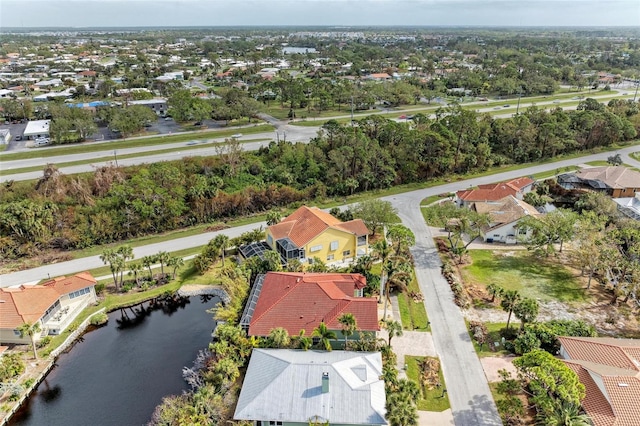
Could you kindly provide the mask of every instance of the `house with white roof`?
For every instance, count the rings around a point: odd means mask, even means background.
[[[29,121],[23,133],[23,138],[28,139],[35,139],[45,137],[49,137],[50,120],[37,120],[35,121]]]
[[[382,379],[382,358],[380,352],[326,351],[311,351],[280,349],[253,349],[234,415],[234,420],[253,421],[255,426],[306,426],[310,424],[353,425],[386,425],[386,397],[384,383]]]

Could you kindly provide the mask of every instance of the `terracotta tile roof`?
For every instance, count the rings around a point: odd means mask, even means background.
[[[630,352],[637,354],[637,350],[640,349],[640,340],[636,339],[610,339],[575,337],[559,337],[560,343],[571,359],[583,360],[619,368],[640,371],[640,360],[631,356],[629,349],[633,350]]]
[[[523,190],[527,186],[535,182],[527,177],[522,177],[513,180],[499,183],[479,185],[477,189],[456,191],[458,198],[470,202],[479,201],[497,201],[509,195],[515,196],[519,192]]]
[[[32,323],[38,321],[50,306],[56,302],[60,296],[84,288],[97,284],[96,281],[87,271],[70,277],[63,277],[57,278],[41,285],[23,285],[19,287],[14,287],[0,288],[0,328],[4,328],[13,329],[26,322]]]
[[[359,236],[369,235],[369,231],[364,223],[361,219],[356,219],[350,221],[341,223],[334,225],[336,228],[341,229]]]
[[[510,195],[496,202],[475,202],[472,207],[479,213],[488,214],[490,218],[490,225],[487,229],[495,228],[507,224],[514,222],[525,216],[540,216],[540,214],[534,207],[523,201],[517,199]]]
[[[591,338],[559,337],[563,349],[571,359],[563,360],[578,376],[580,380],[585,386],[586,396],[582,403],[586,413],[591,417],[595,426],[635,426],[640,425],[640,361],[637,357],[640,351],[640,339]]]
[[[599,181],[611,188],[636,188],[640,187],[640,172],[635,171],[622,166],[606,166],[604,167],[595,167],[582,169],[575,174],[579,179],[586,180]]]
[[[277,224],[268,227],[275,240],[287,237],[298,247],[303,247],[308,243],[327,229],[332,228],[358,235],[365,235],[369,233],[362,220],[357,219],[344,223],[330,214],[315,207],[310,208],[304,205]]]
[[[616,419],[611,406],[596,384],[587,370],[583,368],[581,364],[564,360],[565,364],[577,374],[580,381],[585,387],[586,395],[582,402],[582,406],[593,422],[595,426],[612,426],[616,425]]]
[[[354,297],[354,290],[363,288],[366,284],[366,279],[359,274],[311,273],[291,273],[269,272],[265,277],[249,326],[249,335],[267,336],[272,328],[283,327],[292,335],[296,335],[303,329],[306,335],[310,335],[320,322],[324,322],[329,329],[338,331],[341,327],[337,319],[344,313],[352,313],[356,318],[359,330],[372,331],[379,330],[377,314],[377,299]]]

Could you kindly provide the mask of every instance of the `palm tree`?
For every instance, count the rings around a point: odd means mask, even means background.
[[[175,281],[176,275],[177,269],[178,269],[184,265],[184,260],[182,257],[178,256],[173,256],[175,257],[171,257],[167,263],[167,267],[168,266],[173,268],[172,277]]]
[[[117,266],[115,262],[117,256],[116,252],[112,249],[105,249],[99,257],[102,262],[106,265],[109,265],[110,270],[112,274],[114,280],[114,284],[118,289],[118,284],[117,275],[118,271],[116,268]]]
[[[418,417],[416,405],[405,394],[399,393],[394,393],[388,397],[386,407],[387,412],[386,417],[391,426],[412,426],[417,424]]]
[[[403,258],[390,258],[385,268],[387,277],[385,285],[384,300],[384,310],[383,319],[386,319],[388,298],[390,293],[391,288],[399,288],[402,292],[406,291],[412,277],[410,273],[410,267]]]
[[[389,320],[385,320],[384,325],[387,330],[388,334],[388,346],[391,346],[391,342],[393,337],[398,337],[403,335],[403,331],[401,323],[397,321]]]
[[[29,336],[32,346],[34,357],[37,361],[38,357],[36,348],[35,335],[41,331],[41,327],[39,322],[32,324],[27,322],[18,327],[17,330],[21,338],[24,338],[25,336]]]
[[[580,406],[566,401],[553,403],[554,406],[552,411],[541,412],[538,417],[536,424],[543,426],[589,426],[592,424],[588,415],[582,412]]]
[[[501,306],[503,310],[508,312],[507,330],[509,327],[510,319],[514,309],[520,299],[520,294],[515,290],[508,290],[504,292],[502,297]]]
[[[333,331],[329,330],[324,322],[321,322],[318,327],[314,329],[312,333],[312,337],[316,337],[319,338],[319,346],[325,348],[325,350],[330,351],[332,350],[331,344],[331,340],[335,340],[337,336]]]
[[[270,347],[281,348],[287,348],[290,344],[290,338],[287,330],[281,327],[276,327],[278,328],[271,329],[268,336],[268,340]]]
[[[171,258],[170,254],[168,252],[164,251],[159,251],[155,257],[155,260],[160,263],[161,269],[161,274],[164,279],[164,266],[167,265]]]
[[[143,266],[141,263],[135,262],[137,263],[133,263],[129,266],[129,270],[128,275],[133,275],[136,285],[139,286],[139,275],[143,268]]]
[[[301,330],[300,330],[299,334],[296,338],[296,339],[298,343],[298,347],[306,351],[312,346],[312,341],[311,337],[305,336],[305,330],[303,329]]]
[[[151,269],[152,266],[155,262],[155,256],[144,256],[141,260],[141,262],[142,266],[148,268],[149,274],[149,281],[153,280],[152,267]]]
[[[222,264],[224,267],[225,261],[225,253],[227,248],[228,248],[230,240],[228,236],[223,234],[218,234],[214,239],[214,245],[219,248],[221,257],[222,259]]]
[[[495,283],[491,283],[487,285],[487,289],[488,293],[492,296],[491,303],[495,302],[496,297],[500,297],[504,294],[504,290],[496,284]]]
[[[347,349],[347,341],[350,336],[354,334],[357,329],[357,321],[354,315],[350,313],[345,313],[338,318],[338,322],[342,325],[342,330],[341,328],[342,333],[345,338],[345,343],[344,348]]]
[[[392,254],[392,247],[388,243],[386,239],[383,239],[376,242],[373,246],[374,257],[382,262],[380,282],[380,297],[383,297],[384,293],[385,276],[386,272],[385,267]]]

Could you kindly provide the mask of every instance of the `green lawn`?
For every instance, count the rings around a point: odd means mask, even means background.
[[[416,401],[418,410],[425,411],[433,411],[440,412],[449,409],[450,407],[449,399],[447,393],[443,392],[446,386],[442,372],[442,368],[440,368],[439,374],[441,386],[439,388],[435,387],[431,390],[424,388],[420,385],[422,389],[422,397]],[[405,358],[405,364],[407,367],[406,373],[408,378],[420,384],[418,363],[425,357],[411,356],[406,355]]]
[[[406,293],[398,293],[397,295],[399,307],[403,328],[407,330],[424,331],[430,331],[430,325],[425,307],[424,302],[420,301],[416,302]],[[412,280],[408,287],[408,291],[411,292],[421,293],[414,273]]]
[[[482,346],[478,345],[470,331],[469,334],[475,350],[479,357],[500,356],[511,354],[502,347],[501,338],[501,330],[506,328],[506,322],[504,323],[485,323],[488,333],[487,343]],[[500,346],[496,347],[497,351],[490,351],[488,343],[500,342]],[[512,323],[509,328],[513,328]],[[468,329],[469,324],[466,320]],[[514,326],[519,327],[518,323]]]
[[[545,301],[556,300],[562,302],[582,302],[587,300],[587,294],[578,279],[566,267],[554,262],[553,258],[545,259],[536,257],[527,251],[515,251],[499,250],[495,252],[491,250],[470,250],[472,264],[467,266],[462,269],[464,281],[485,286],[490,283],[494,283],[507,290],[518,290],[522,296]]]
[[[635,153],[631,153],[630,156],[634,159],[638,161],[640,161],[640,152],[633,152]]]

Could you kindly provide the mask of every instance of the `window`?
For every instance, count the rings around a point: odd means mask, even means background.
[[[355,289],[354,292],[354,297],[363,297],[363,289]]]
[[[337,250],[339,242],[337,241],[332,241],[330,244],[330,250],[333,251]]]
[[[331,261],[334,260],[334,256],[333,254],[329,254],[327,257],[327,261]]]
[[[268,234],[267,237],[267,243],[269,246],[273,246],[273,239],[272,235]]]
[[[13,330],[15,336],[20,336],[21,332],[16,329]]]
[[[90,293],[90,289],[87,287],[88,288],[84,288],[71,293],[69,293],[69,299],[73,299],[80,296],[85,294]]]
[[[282,422],[280,421],[269,421],[269,426],[282,426]]]
[[[350,250],[345,250],[347,251],[343,251],[343,257],[347,257],[351,255],[351,254]]]
[[[500,234],[493,234],[493,237],[500,237]]]
[[[315,245],[317,246],[313,246],[310,248],[310,252],[316,252],[322,250],[322,245]]]

